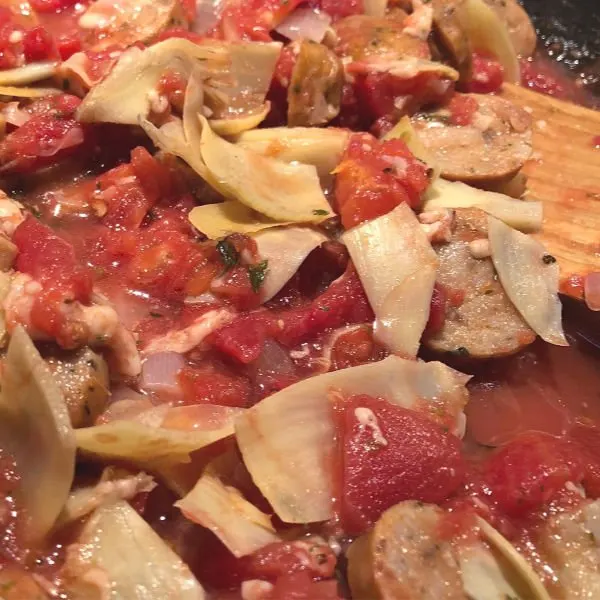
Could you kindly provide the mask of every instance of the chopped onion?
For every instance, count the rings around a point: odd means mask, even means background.
[[[31,542],[39,542],[50,530],[67,500],[73,479],[75,463],[75,441],[67,407],[63,396],[46,364],[23,328],[19,325],[12,334],[4,364],[0,400],[0,446],[14,457],[21,480],[14,491],[21,501],[26,517],[24,532]]]
[[[261,129],[245,132],[236,138],[236,143],[245,149],[278,159],[285,162],[297,162],[315,166],[321,177],[329,175],[339,163],[349,138],[349,131],[333,128],[297,127],[290,128],[282,127]]]
[[[376,317],[374,332],[375,338],[392,352],[408,357],[416,357],[421,337],[427,323],[438,263],[437,257],[411,208],[404,202],[389,213],[345,232],[342,238],[347,247]]]
[[[163,352],[150,355],[144,362],[142,366],[141,381],[141,386],[144,390],[173,396],[180,395],[181,392],[177,376],[180,371],[185,365],[185,359],[181,354],[174,352]]]
[[[257,245],[260,258],[268,261],[266,276],[261,287],[261,298],[263,302],[268,301],[278,293],[296,272],[309,254],[328,239],[324,234],[308,227],[284,227],[261,232],[254,236]]]
[[[351,63],[346,70],[351,74],[388,73],[401,79],[411,79],[425,73],[432,73],[437,75],[441,78],[453,81],[457,81],[459,77],[458,72],[452,68],[442,63],[425,59],[413,57],[406,57],[398,59],[381,58],[375,57],[368,60]]]
[[[2,114],[6,122],[7,123],[16,127],[20,127],[30,119],[32,115],[26,111],[20,108],[18,102],[11,102],[6,104],[2,110]]]
[[[542,226],[543,208],[542,203],[538,201],[532,201],[516,200],[501,193],[481,190],[460,182],[453,182],[438,178],[428,189],[422,211],[427,211],[442,208],[477,208],[501,220],[513,228],[526,232],[532,232],[540,230]]]
[[[307,39],[319,43],[324,39],[331,22],[331,17],[327,14],[315,9],[308,7],[300,7],[295,10],[282,22],[275,29],[279,34],[291,40]]]
[[[107,467],[104,471],[100,481],[94,485],[79,488],[72,491],[66,503],[56,524],[56,529],[80,519],[104,504],[111,504],[119,500],[131,500],[139,493],[150,492],[156,485],[152,477],[142,472],[135,475],[126,474],[119,474],[115,477],[111,476],[115,468]]]
[[[21,67],[7,70],[0,70],[0,86],[18,86],[25,85],[53,77],[59,63],[53,62],[34,62]]]
[[[584,295],[586,304],[589,309],[593,311],[600,311],[600,272],[588,273],[585,278],[584,289]]]
[[[472,50],[489,53],[499,61],[503,68],[505,81],[516,84],[520,84],[520,68],[517,54],[511,40],[508,29],[496,12],[483,0],[465,0],[458,5],[457,15]]]
[[[66,561],[62,574],[69,598],[103,598],[135,600],[164,600],[171,598],[181,600],[204,600],[205,595],[202,587],[179,557],[125,500],[97,508],[86,524],[74,545],[68,548]]]
[[[130,416],[125,420],[114,420],[104,424],[92,427],[79,429],[75,432],[78,447],[81,451],[104,460],[124,460],[148,468],[154,468],[189,462],[189,453],[233,434],[233,422],[236,417],[243,413],[243,409],[218,406],[186,406],[171,408],[167,405],[160,405],[142,413]]]
[[[344,369],[310,378],[288,387],[266,398],[236,419],[235,426],[237,441],[245,463],[255,483],[282,520],[291,523],[309,523],[327,520],[333,516],[332,503],[333,487],[329,464],[334,447],[335,428],[328,395],[333,392],[350,395],[363,394],[384,398],[390,402],[425,413],[433,419],[440,420],[440,415],[445,415],[443,423],[454,431],[459,427],[460,416],[467,399],[464,376],[438,362],[423,363],[391,356],[380,362]]]
[[[188,519],[209,529],[218,537],[234,556],[240,557],[250,554],[271,543],[279,541],[269,517],[245,499],[237,489],[224,484],[216,474],[209,467],[200,478],[192,490],[182,499],[175,504]]]
[[[24,87],[0,86],[0,96],[4,96],[22,98],[38,98],[47,96],[60,94],[61,90],[54,88],[32,87]]]
[[[558,296],[559,274],[559,267],[555,258],[548,254],[542,245],[530,236],[515,230],[496,218],[488,216],[489,237],[494,265],[505,292],[530,327],[543,339],[550,343],[563,346],[568,345],[562,328],[561,315],[561,303]]]
[[[219,239],[235,232],[246,234],[251,234],[266,229],[288,224],[269,219],[235,200],[228,200],[222,203],[197,206],[189,212],[189,220],[198,230],[211,239]]]
[[[299,222],[320,222],[334,215],[323,193],[315,167],[303,164],[289,164],[256,153],[226,141],[213,133],[204,117],[200,117],[202,124],[201,142],[199,146],[201,157],[210,175],[209,181],[216,189],[227,197],[237,200],[248,207],[273,220]]]

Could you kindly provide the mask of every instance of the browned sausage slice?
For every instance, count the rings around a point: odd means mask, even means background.
[[[353,598],[367,598],[374,600],[465,600],[460,572],[450,541],[441,540],[438,531],[443,511],[437,506],[408,501],[398,504],[384,513],[369,534],[357,539],[348,550],[348,578]]]
[[[448,179],[474,183],[495,181],[508,179],[515,175],[531,155],[531,118],[527,112],[502,98],[489,95],[467,94],[476,104],[476,109],[467,125],[453,125],[450,110],[446,107],[428,112],[419,112],[412,117],[411,121],[421,140],[440,168],[442,176]]]
[[[392,18],[382,18],[363,15],[356,15],[344,18],[336,23],[334,27],[338,40],[335,50],[338,56],[351,58],[355,61],[366,60],[370,58],[377,58],[396,59],[404,57],[413,57],[429,59],[431,55],[426,41],[404,32],[404,17],[407,15],[403,14]]]
[[[308,40],[300,41],[297,59],[293,69],[290,84],[288,90],[288,126],[316,126],[326,124],[339,113],[344,76],[343,67],[339,58],[325,46]]]
[[[489,245],[487,237],[487,215],[478,209],[457,209],[455,215],[450,242],[434,246],[439,258],[438,281],[448,293],[444,326],[440,331],[425,340],[425,344],[433,350],[480,358],[488,358],[512,354],[534,341],[535,333],[529,328],[507,296],[497,277],[489,252]]]
[[[472,62],[472,50],[467,36],[460,21],[459,16],[460,6],[464,0],[432,0],[434,30],[437,35],[437,39],[442,47],[448,54],[453,65],[460,73],[463,79],[470,79]]]

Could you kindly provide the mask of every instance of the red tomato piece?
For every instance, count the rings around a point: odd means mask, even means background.
[[[36,12],[43,13],[58,13],[77,4],[78,0],[30,0],[29,4]]]
[[[365,328],[361,328],[347,333],[338,338],[331,352],[332,364],[332,370],[336,370],[355,366],[382,359],[385,355],[385,351],[374,342],[372,330]]]
[[[436,282],[434,286],[430,307],[430,312],[424,335],[433,335],[441,330],[444,324],[448,299],[447,293],[445,288],[443,285]]]
[[[569,436],[577,445],[583,457],[585,464],[585,472],[583,484],[587,497],[596,499],[600,497],[600,428],[591,422],[581,420],[576,423],[571,430]]]
[[[484,482],[490,492],[490,498],[507,516],[522,517],[546,505],[564,486],[566,482],[580,483],[584,478],[585,470],[583,461],[575,446],[566,440],[542,433],[524,433],[499,450],[484,463]]]
[[[230,369],[207,361],[203,364],[186,366],[178,375],[178,379],[181,385],[186,404],[213,404],[236,407],[248,407],[250,395],[250,388],[248,380],[244,377],[236,374]]]
[[[338,595],[337,580],[315,581],[305,571],[283,576],[276,581],[274,586],[267,598],[271,600],[341,600],[341,596]]]
[[[56,47],[61,60],[65,61],[74,54],[82,50],[82,42],[78,32],[72,32],[59,35],[56,40]]]
[[[357,396],[338,402],[335,407],[339,439],[339,473],[340,481],[338,509],[341,524],[345,532],[351,534],[360,534],[373,524],[385,510],[399,502],[410,499],[433,503],[439,503],[445,500],[456,490],[463,480],[465,465],[461,452],[461,443],[459,439],[423,415],[383,400],[364,396]]]
[[[67,93],[35,101],[28,109],[33,115],[28,121],[5,137],[0,143],[0,171],[15,173],[27,173],[56,162],[80,150],[86,139],[86,129],[72,117],[81,100]]]
[[[56,54],[53,38],[45,28],[41,26],[36,26],[26,32],[23,38],[23,50],[25,58],[27,62],[33,62],[47,60]]]
[[[455,94],[448,105],[448,109],[450,110],[450,120],[453,125],[464,126],[471,124],[474,115],[478,108],[477,101],[471,96],[459,94]]]
[[[355,134],[351,137],[342,159],[336,170],[335,197],[342,222],[346,229],[388,213],[403,202],[407,202],[412,208],[420,207],[421,197],[429,182],[426,165],[414,157],[404,142],[398,139],[380,142],[368,134]]]
[[[287,346],[293,346],[310,339],[314,339],[320,333],[348,324],[369,322],[373,320],[373,313],[353,265],[349,263],[344,275],[332,283],[327,290],[307,306],[282,312],[277,315],[278,329],[275,334],[277,340]]]
[[[481,53],[473,52],[472,73],[471,79],[466,85],[466,91],[473,93],[493,93],[499,91],[504,80],[504,72],[503,68],[496,58]]]

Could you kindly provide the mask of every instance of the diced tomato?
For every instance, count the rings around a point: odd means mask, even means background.
[[[302,0],[235,0],[226,4],[218,24],[210,33],[211,37],[216,37],[231,41],[240,40],[271,41],[270,32],[280,23],[300,4]]]
[[[56,40],[56,47],[61,60],[65,61],[74,54],[82,50],[82,43],[81,38],[78,32],[72,32],[59,35]]]
[[[526,433],[516,438],[489,458],[484,465],[484,480],[489,492],[489,498],[508,516],[521,517],[547,504],[567,482],[579,483],[583,480],[585,472],[584,464],[580,454],[574,445],[563,439],[541,433]]]
[[[273,326],[273,320],[269,313],[265,311],[251,313],[238,318],[234,321],[216,331],[211,337],[210,341],[215,348],[243,364],[247,364],[258,359],[262,351],[266,339]]]
[[[53,39],[47,30],[41,26],[37,26],[27,31],[23,38],[23,50],[25,58],[27,62],[43,61],[53,56],[56,52]]]
[[[434,286],[430,307],[430,312],[424,335],[433,335],[440,331],[444,325],[448,299],[446,288],[442,285],[436,282]]]
[[[583,484],[587,497],[596,499],[600,497],[600,428],[590,421],[584,420],[578,420],[570,431],[569,438],[574,441],[580,451],[585,463],[585,472]]]
[[[453,125],[464,126],[471,124],[474,115],[478,108],[478,103],[473,97],[461,94],[455,94],[448,105],[448,109],[450,110],[450,120]]]
[[[351,137],[342,159],[336,170],[335,199],[344,227],[349,228],[387,213],[403,202],[407,202],[412,208],[420,207],[421,197],[429,182],[427,168],[422,162],[415,158],[402,140],[397,139],[380,142],[368,134],[355,134]]]
[[[342,369],[356,366],[384,358],[385,353],[383,349],[374,342],[372,330],[365,328],[360,328],[340,336],[336,341],[331,351],[332,365],[332,370]]]
[[[345,532],[351,534],[360,534],[373,524],[386,509],[401,501],[412,499],[425,502],[438,503],[449,497],[462,482],[465,469],[460,440],[446,430],[423,415],[383,400],[364,396],[357,396],[336,402],[335,409],[339,440],[339,467],[340,485],[337,506],[341,524]]]
[[[165,199],[173,195],[175,185],[172,173],[164,164],[157,160],[143,147],[136,147],[131,154],[131,165],[134,173],[144,190],[147,197],[153,205],[162,199]]]
[[[353,15],[364,14],[363,0],[309,0],[309,5],[326,13],[335,21]]]
[[[273,588],[268,596],[268,600],[341,600],[341,596],[338,595],[337,580],[315,581],[305,571],[283,576],[277,579]]]
[[[5,137],[0,143],[0,170],[6,172],[30,172],[58,161],[80,150],[86,139],[86,130],[74,118],[74,113],[80,102],[78,98],[65,94],[61,94],[35,101],[28,109],[33,115],[28,121]]]
[[[503,68],[496,58],[477,52],[473,53],[472,72],[471,80],[466,83],[466,91],[473,93],[480,93],[482,94],[498,92],[502,86],[504,79],[504,72]]]
[[[186,404],[202,403],[236,407],[248,407],[250,392],[249,382],[245,377],[235,374],[230,368],[206,361],[200,364],[185,367],[178,376],[183,392]]]
[[[308,305],[282,312],[276,315],[279,328],[275,334],[276,339],[286,346],[293,346],[312,338],[329,329],[334,329],[343,325],[354,323],[362,323],[372,321],[373,313],[353,265],[350,262],[344,275],[332,283],[327,290]]]
[[[78,0],[30,0],[29,4],[36,12],[43,13],[57,13],[62,11],[77,4]]]

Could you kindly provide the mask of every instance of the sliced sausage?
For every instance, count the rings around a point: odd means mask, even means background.
[[[333,26],[339,40],[334,50],[338,56],[351,58],[355,61],[359,61],[374,58],[398,59],[405,57],[430,58],[430,53],[427,41],[418,38],[404,32],[404,15],[391,18],[382,18],[363,15],[355,15],[342,19]]]
[[[489,95],[465,94],[457,97],[462,102],[469,102],[473,110],[459,121],[448,106],[434,111],[417,113],[411,119],[412,124],[423,143],[441,169],[441,175],[447,179],[464,181],[473,183],[506,180],[515,175],[531,155],[531,118],[528,113],[505,99]],[[464,125],[454,124],[458,121],[468,123]]]
[[[467,36],[464,31],[459,18],[460,6],[465,0],[432,0],[434,30],[436,34],[436,38],[442,48],[448,55],[453,65],[460,73],[462,78],[467,80],[470,79],[472,63],[472,50]]]
[[[433,245],[439,257],[438,280],[447,295],[444,324],[438,332],[426,338],[425,344],[434,351],[454,353],[475,358],[487,358],[509,355],[516,352],[534,341],[535,333],[529,328],[507,296],[497,277],[489,252],[487,236],[487,215],[478,209],[457,209],[455,215],[450,243]]]
[[[73,427],[92,425],[97,416],[103,411],[109,394],[109,377],[107,365],[103,357],[93,352],[88,346],[76,352],[59,352],[46,357],[46,361],[65,398]]]
[[[465,600],[458,564],[449,541],[441,540],[438,531],[443,511],[436,506],[409,501],[398,504],[384,513],[370,533],[357,539],[348,549],[348,578],[353,598],[368,598],[372,600]]]
[[[523,57],[529,57],[534,53],[537,42],[536,31],[527,13],[519,3],[515,0],[484,0],[498,15],[506,25],[514,48],[517,54]]]
[[[290,84],[288,88],[288,126],[316,126],[325,124],[337,116],[339,112],[344,78],[344,71],[340,59],[330,50],[326,46],[304,39],[300,44],[296,62],[293,69]]]

